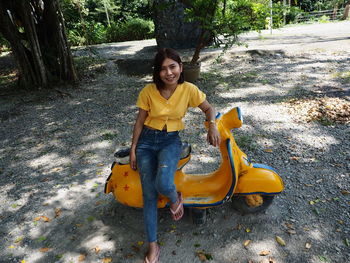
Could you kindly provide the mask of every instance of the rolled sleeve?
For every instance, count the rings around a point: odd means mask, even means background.
[[[139,94],[136,104],[136,106],[146,111],[149,111],[150,107],[150,105],[148,95],[145,88],[144,89],[143,88]]]
[[[206,94],[201,91],[197,86],[193,85],[191,85],[191,90],[189,102],[189,106],[194,108],[199,106],[200,104],[204,102],[206,98]]]

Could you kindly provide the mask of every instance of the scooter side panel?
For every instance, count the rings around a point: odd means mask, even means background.
[[[266,167],[264,168],[258,166],[254,168],[254,166],[249,168],[246,172],[239,176],[239,178],[235,193],[236,194],[277,194],[283,191],[284,187],[283,181],[277,173],[273,170]]]

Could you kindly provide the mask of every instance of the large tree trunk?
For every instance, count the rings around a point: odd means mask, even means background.
[[[342,18],[342,20],[344,20],[348,19],[350,7],[350,0],[346,3],[344,11]]]
[[[200,28],[199,23],[191,23],[185,21],[185,12],[184,14],[185,5],[177,0],[154,0],[154,14],[155,32],[157,43],[158,48],[170,47],[177,49],[187,48],[191,48],[195,47],[200,36],[201,32]]]
[[[50,87],[51,83],[77,81],[77,76],[74,67],[70,50],[67,42],[63,17],[58,5],[57,0],[29,0],[25,1],[19,0],[0,0],[0,31],[9,42],[11,46],[15,60],[17,61],[19,72],[19,86],[26,88]]]

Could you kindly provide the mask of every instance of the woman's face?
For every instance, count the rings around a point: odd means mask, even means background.
[[[177,85],[182,71],[182,65],[175,61],[169,58],[167,58],[163,61],[160,73],[160,77],[163,82],[165,85],[165,87],[169,87],[171,88]]]

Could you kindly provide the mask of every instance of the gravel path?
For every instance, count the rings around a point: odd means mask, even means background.
[[[349,103],[349,80],[344,74],[350,72],[349,49],[350,22],[342,22],[282,29],[270,36],[264,31],[260,37],[253,34],[244,36],[250,48],[234,48],[224,55],[220,62],[216,62],[217,50],[210,49],[203,53],[203,72],[197,84],[208,96],[209,101],[222,113],[237,105],[243,110],[244,126],[233,132],[239,144],[254,162],[268,164],[279,171],[286,185],[284,193],[278,196],[266,212],[253,215],[242,215],[233,210],[231,202],[209,210],[206,224],[198,227],[193,225],[187,212],[182,222],[173,223],[167,211],[160,211],[159,240],[162,246],[161,263],[201,262],[196,252],[201,251],[212,256],[211,262],[261,262],[265,263],[326,262],[350,262],[350,179],[350,124],[303,122],[300,113],[290,108],[290,99],[332,97]],[[104,183],[109,173],[115,148],[130,143],[133,122],[137,110],[134,106],[138,92],[150,80],[149,76],[127,76],[119,73],[114,60],[120,58],[130,58],[134,56],[150,57],[155,53],[154,40],[94,46],[94,55],[107,60],[90,72],[77,87],[61,87],[54,91],[42,91],[0,97],[0,183],[1,223],[0,262],[65,262],[142,262],[145,249],[141,210],[123,206],[114,201],[113,195],[103,195]],[[191,110],[186,117],[187,128],[181,135],[194,145],[192,160],[185,168],[187,172],[205,172],[215,169],[219,161],[218,150],[205,144],[205,131],[202,124],[204,116],[197,110]],[[91,51],[77,50],[76,55],[91,55]],[[287,243],[282,247],[276,240],[277,235]],[[250,244],[244,247],[245,240],[251,240]]]

